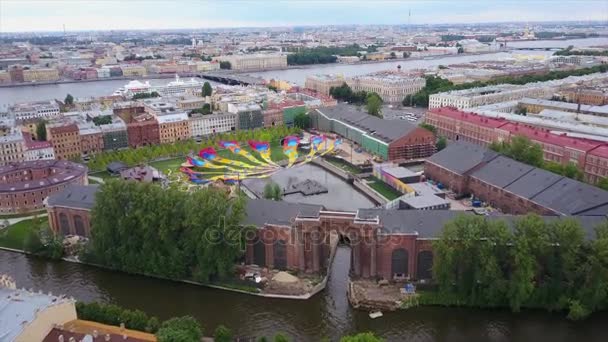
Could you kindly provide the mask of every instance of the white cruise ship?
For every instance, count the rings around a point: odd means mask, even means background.
[[[193,78],[186,81],[181,80],[177,74],[174,80],[165,85],[151,86],[147,80],[145,83],[135,80],[130,82],[126,85],[118,89],[114,94],[130,97],[138,93],[158,92],[162,96],[175,96],[184,95],[189,89],[201,89],[204,83]]]

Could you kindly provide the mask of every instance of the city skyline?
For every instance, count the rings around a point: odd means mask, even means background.
[[[390,1],[375,2],[351,1],[278,1],[274,2],[258,1],[234,1],[228,2],[206,1],[155,1],[151,2],[137,1],[126,2],[110,1],[93,1],[79,2],[77,7],[75,1],[24,1],[2,0],[0,4],[0,33],[11,32],[62,31],[64,27],[68,31],[99,30],[166,29],[191,29],[253,27],[315,26],[328,25],[358,25],[441,24],[455,24],[501,22],[512,22],[514,17],[520,22],[555,21],[605,21],[608,16],[608,1],[507,1],[489,4],[482,1],[470,1],[459,3],[443,1],[406,1],[402,2]],[[546,11],[548,5],[552,11]]]

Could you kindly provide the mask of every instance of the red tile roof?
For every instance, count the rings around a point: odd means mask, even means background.
[[[548,130],[522,125],[515,123],[508,123],[500,127],[500,129],[508,131],[513,135],[522,135],[527,137],[532,140],[553,145],[566,147],[587,152],[601,145],[602,142],[581,138],[569,137],[564,134],[562,135],[551,133]]]
[[[23,136],[26,147],[29,150],[38,149],[49,148],[52,146],[50,142],[46,141],[39,141],[33,140],[32,136],[31,134],[27,132],[23,132]]]
[[[453,108],[447,107],[443,107],[441,108],[434,108],[429,110],[429,112],[451,118],[457,120],[465,121],[471,123],[479,125],[484,127],[495,128],[500,127],[509,122],[504,119],[500,119],[490,118],[482,116],[472,113],[464,112]]]
[[[608,159],[608,145],[601,145],[592,150],[588,152],[588,155],[591,155],[600,157]]]
[[[499,129],[508,132],[512,135],[522,135],[539,142],[560,146],[587,152],[603,144],[602,142],[588,139],[581,138],[569,137],[564,134],[562,135],[551,133],[546,129],[528,126],[522,124],[510,122],[502,118],[489,118],[477,114],[465,112],[449,107],[438,108],[430,109],[429,112],[454,119],[471,123],[481,126],[486,127]]]

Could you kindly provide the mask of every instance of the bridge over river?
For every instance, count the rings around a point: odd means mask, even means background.
[[[254,77],[246,75],[242,75],[234,74],[226,72],[219,72],[215,73],[201,73],[196,75],[198,77],[230,85],[263,85],[266,83],[264,79],[259,77]]]

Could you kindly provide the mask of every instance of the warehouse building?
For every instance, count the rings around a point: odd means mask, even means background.
[[[341,104],[337,106],[320,108],[310,112],[312,128],[327,132],[333,132],[359,145],[368,152],[390,161],[396,161],[429,157],[436,151],[435,140],[433,133],[405,121],[397,120],[386,120],[370,115],[351,106]]]
[[[525,214],[531,212],[542,215],[579,216],[608,216],[608,192],[597,187],[518,162],[482,147],[467,143],[451,143],[445,149],[425,161],[425,177],[444,185],[459,195],[472,195],[509,214]]]

